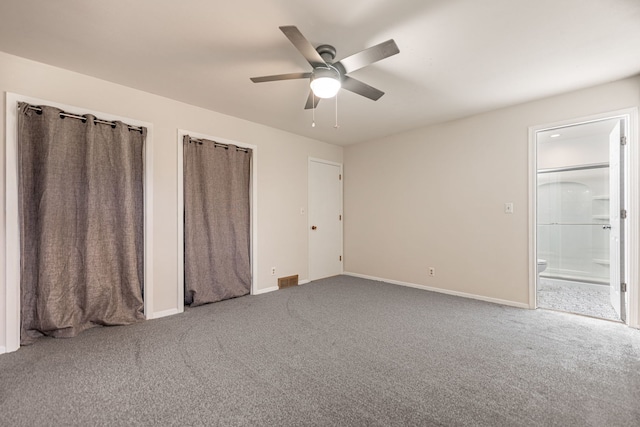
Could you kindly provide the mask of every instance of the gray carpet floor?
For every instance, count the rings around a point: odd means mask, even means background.
[[[0,356],[0,426],[134,425],[305,426],[640,426],[640,331],[612,322],[544,310],[525,310],[345,276],[340,276],[266,294],[244,297],[187,310],[184,314],[127,326],[91,329],[72,339],[42,339],[28,347]]]
[[[541,308],[545,308],[612,320],[620,321],[620,318],[610,303],[609,286],[586,284],[582,284],[578,282],[574,282],[541,278],[540,283],[537,289],[537,306]]]

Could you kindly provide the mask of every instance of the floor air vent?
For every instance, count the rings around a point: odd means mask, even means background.
[[[293,275],[291,276],[290,276],[278,278],[278,288],[281,289],[298,285],[298,275]]]

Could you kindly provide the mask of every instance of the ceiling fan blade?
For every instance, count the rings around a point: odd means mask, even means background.
[[[385,94],[379,90],[360,81],[348,76],[343,76],[342,81],[342,88],[348,90],[352,92],[368,98],[375,101]]]
[[[394,40],[391,39],[384,42],[349,56],[339,61],[339,62],[344,68],[346,73],[349,73],[381,60],[399,53],[399,49]]]
[[[259,77],[253,77],[249,79],[255,83],[274,81],[277,81],[295,79],[299,79],[310,78],[312,74],[311,72],[304,73],[298,72],[300,73],[291,73],[276,75],[265,76]]]
[[[310,89],[308,97],[306,102],[305,109],[311,109],[317,107],[318,104],[320,100],[320,98],[316,96],[315,97],[313,93]]]
[[[297,49],[312,66],[314,68],[321,66],[326,67],[327,64],[313,46],[302,34],[295,26],[280,26],[281,30]]]

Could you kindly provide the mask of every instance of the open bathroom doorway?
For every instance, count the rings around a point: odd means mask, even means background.
[[[625,148],[629,119],[623,115],[591,121],[542,129],[535,132],[536,166],[536,221],[535,225],[537,269],[536,274],[536,307],[625,322],[626,317],[625,260]]]

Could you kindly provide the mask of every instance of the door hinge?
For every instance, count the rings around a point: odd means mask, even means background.
[[[620,143],[623,147],[624,146],[627,144],[627,137],[625,136],[621,136],[620,139]]]
[[[342,219],[342,215],[339,215],[339,221],[343,220]]]
[[[339,256],[339,261],[342,261],[342,256]]]
[[[620,291],[623,292],[627,292],[627,284],[623,282],[620,285]]]
[[[342,176],[343,175],[339,174],[339,180],[342,180]]]
[[[627,213],[626,209],[622,209],[620,212],[620,218],[622,219],[626,219],[627,217]]]

